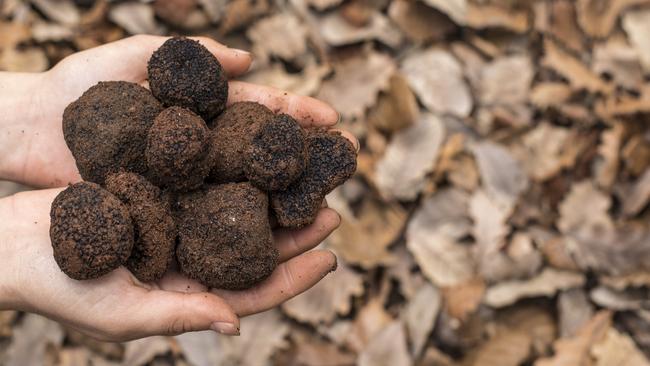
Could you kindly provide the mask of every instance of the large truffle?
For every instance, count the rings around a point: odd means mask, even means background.
[[[145,155],[147,164],[149,168],[149,177],[155,184],[176,191],[185,191],[198,188],[203,182],[210,170],[208,155],[210,148],[210,132],[205,123],[199,116],[189,110],[179,107],[171,107],[166,109],[157,116],[148,134]]]
[[[213,167],[210,173],[210,178],[217,183],[239,182],[246,179],[244,171],[244,156],[254,134],[263,125],[273,120],[275,116],[271,110],[260,104],[253,102],[240,102],[232,105],[213,122],[211,160]]]
[[[265,123],[253,134],[249,145],[243,156],[244,162],[244,171],[246,178],[262,190],[269,191],[284,190],[303,173],[307,160],[307,151],[304,132],[300,125],[291,116],[284,114],[277,115],[269,122]]]
[[[88,182],[82,182],[70,186],[59,194],[53,201],[50,214],[51,218],[50,235],[55,260],[63,272],[73,279],[84,280],[96,278],[108,273],[125,263],[131,252],[134,242],[134,229],[131,217],[126,206],[116,197],[96,184]]]
[[[326,195],[339,185],[343,183],[353,175],[356,169],[356,151],[351,142],[339,133],[333,132],[311,132],[307,138],[307,146],[309,153],[309,159],[306,170],[300,178],[283,191],[271,192],[271,205],[280,226],[287,227],[302,227],[313,222]]]
[[[209,186],[201,190],[179,197],[177,215],[179,234],[179,244],[177,248],[177,256],[181,272],[209,287],[233,290],[241,290],[251,287],[269,276],[277,266],[279,254],[272,241],[272,234],[268,218],[268,200],[267,195],[247,182]]]
[[[135,243],[132,251],[126,263],[126,267],[141,281],[146,282],[155,281],[163,277],[170,265],[174,256],[176,234],[175,225],[171,211],[169,200],[164,196],[160,189],[149,182],[142,176],[127,172],[120,172],[108,176],[106,180],[106,188],[120,199],[127,206],[133,221],[135,232]]]
[[[148,131],[157,115],[162,111],[163,107],[151,94],[148,90],[136,84],[122,81],[101,82],[87,90],[84,94],[65,109],[63,116],[63,131],[65,140],[75,159],[81,176],[86,180],[102,184],[107,174],[122,169],[142,174],[146,173],[146,166],[144,158],[145,142]]]
[[[162,46],[153,53],[148,64],[148,74],[149,84],[153,95],[167,106],[180,106],[191,110],[197,113],[207,120],[216,116],[225,108],[228,94],[228,85],[225,73],[221,65],[214,55],[197,41],[180,37],[174,37],[164,42]]]

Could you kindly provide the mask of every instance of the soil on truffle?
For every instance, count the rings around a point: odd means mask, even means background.
[[[322,202],[326,195],[339,185],[343,183],[353,175],[356,169],[356,151],[352,143],[339,133],[318,131],[309,133],[307,139],[307,146],[309,153],[309,159],[307,167],[302,176],[285,190],[271,193],[271,205],[280,226],[287,227],[302,227],[312,223],[315,219]]]
[[[177,257],[181,272],[209,287],[236,290],[248,289],[269,276],[277,266],[279,254],[272,241],[272,234],[268,218],[268,199],[266,194],[249,183],[245,182],[228,184],[207,186],[201,190],[186,194],[179,198],[177,216],[179,235],[179,244],[177,248]]]
[[[65,140],[75,159],[80,173],[84,180],[102,184],[107,174],[123,169],[141,174],[147,173],[144,157],[145,143],[148,131],[157,115],[162,111],[163,107],[148,90],[136,84],[122,81],[101,82],[87,90],[84,94],[65,109],[63,116],[63,130]]]
[[[189,110],[179,107],[170,107],[161,112],[156,118],[148,134],[145,156],[149,171],[149,177],[156,185],[176,191],[187,191],[200,187],[210,171],[209,153],[210,149],[210,131],[202,118]]]
[[[88,182],[81,182],[70,186],[59,194],[53,201],[50,214],[51,219],[50,236],[55,260],[63,272],[73,279],[84,280],[96,278],[108,273],[125,263],[131,252],[134,242],[134,229],[131,217],[126,206],[116,197],[96,184]]]
[[[264,124],[253,135],[250,144],[244,154],[244,172],[247,179],[259,188],[266,191],[284,190],[302,174],[307,162],[307,146],[303,129],[290,115],[280,114],[270,122]]]
[[[245,151],[250,144],[253,136],[260,127],[275,118],[273,112],[263,105],[253,102],[239,102],[231,106],[212,122],[212,149],[210,161],[213,167],[208,177],[213,181],[219,183],[240,182],[246,179],[244,171],[245,159]]]
[[[117,197],[126,205],[133,220],[135,232],[135,242],[131,253],[125,265],[140,281],[147,282],[156,281],[163,277],[172,262],[174,255],[176,236],[176,229],[169,202],[160,189],[138,174],[126,172],[119,172],[108,176],[106,180],[106,188]]]
[[[169,39],[158,49],[152,55],[148,64],[148,78],[150,87],[154,96],[167,106],[180,106],[191,110],[197,113],[207,120],[213,118],[225,109],[228,93],[228,85],[226,75],[221,65],[214,55],[197,41],[181,37],[175,37]]]

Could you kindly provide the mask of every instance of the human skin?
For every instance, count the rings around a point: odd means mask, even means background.
[[[338,213],[323,207],[313,225],[298,230],[279,229],[274,232],[275,244],[279,250],[281,263],[270,277],[252,289],[241,291],[227,291],[207,288],[173,270],[155,283],[140,283],[124,266],[98,279],[87,281],[72,280],[60,271],[53,258],[49,232],[51,202],[63,187],[80,179],[74,160],[63,139],[61,120],[64,108],[91,86],[102,80],[120,80],[136,82],[146,86],[146,65],[150,55],[168,38],[142,35],[128,38],[69,56],[47,72],[34,74],[0,73],[0,179],[14,181],[45,189],[20,193],[0,200],[0,309],[14,309],[40,313],[97,339],[115,341],[124,341],[152,335],[169,335],[209,329],[228,335],[239,335],[239,317],[257,313],[274,307],[311,287],[336,267],[336,257],[328,250],[312,250],[340,224]],[[304,126],[332,127],[338,121],[338,115],[331,107],[315,99],[238,81],[230,81],[228,104],[246,100],[260,102],[275,111],[292,115]],[[208,38],[196,38],[218,58],[229,76],[241,75],[250,67],[251,57],[248,53],[228,48]],[[358,142],[346,134],[357,147]]]

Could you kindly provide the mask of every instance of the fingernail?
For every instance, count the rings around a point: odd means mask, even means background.
[[[230,48],[231,51],[238,55],[247,56],[252,58],[252,54],[250,52],[243,50],[234,48]]]
[[[232,323],[224,322],[215,322],[211,324],[210,328],[214,331],[221,334],[233,336],[239,336],[240,332],[239,328]]]

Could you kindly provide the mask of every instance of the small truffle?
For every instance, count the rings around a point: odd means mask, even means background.
[[[253,102],[241,102],[233,104],[216,119],[212,123],[212,151],[211,155],[212,169],[210,173],[210,179],[218,183],[240,182],[246,179],[244,171],[244,156],[254,134],[263,125],[275,118],[273,112],[263,105]]]
[[[163,194],[160,189],[149,182],[143,177],[134,173],[120,172],[108,176],[106,180],[107,190],[114,194],[126,205],[133,220],[135,232],[135,241],[133,249],[126,263],[126,267],[141,281],[146,282],[156,281],[163,277],[174,257],[176,234],[175,225],[171,211],[169,200]]]
[[[253,134],[251,142],[244,154],[244,171],[247,179],[259,188],[266,191],[284,190],[303,173],[307,160],[307,151],[304,132],[300,125],[290,115],[280,114],[269,122],[264,124]]]
[[[309,159],[307,167],[302,176],[288,187],[285,191],[271,192],[271,206],[281,227],[302,227],[313,223],[325,196],[352,176],[356,169],[356,152],[353,144],[339,133],[333,132],[311,132],[307,138],[307,145],[309,153]]]
[[[225,72],[216,57],[206,48],[197,41],[181,37],[174,37],[164,42],[162,46],[153,53],[148,64],[148,79],[152,94],[166,106],[180,106],[191,110],[200,115],[207,120],[213,118],[225,109],[228,93],[228,85]]]
[[[96,184],[88,182],[81,182],[70,186],[60,193],[53,201],[50,213],[51,220],[50,235],[55,260],[62,271],[72,278],[78,280],[84,280],[96,278],[108,273],[125,263],[131,252],[134,242],[134,229],[131,217],[126,206],[116,197]]]
[[[269,276],[277,266],[279,253],[273,244],[271,230],[268,217],[268,200],[267,195],[247,182],[208,186],[201,190],[179,197],[177,215],[179,235],[179,244],[177,248],[177,256],[181,272],[209,287],[233,290],[243,290],[251,287]]]
[[[210,143],[210,132],[205,123],[199,116],[189,110],[179,107],[171,107],[166,109],[157,116],[148,134],[145,155],[149,171],[149,177],[156,185],[176,191],[186,191],[199,188],[210,171],[209,159]]]
[[[148,131],[157,115],[162,111],[163,107],[151,94],[148,90],[136,84],[122,81],[101,82],[87,90],[84,94],[65,109],[63,116],[63,130],[65,140],[75,159],[80,173],[84,180],[102,184],[107,174],[121,169],[142,174],[146,173],[146,165],[144,159],[145,143]]]

